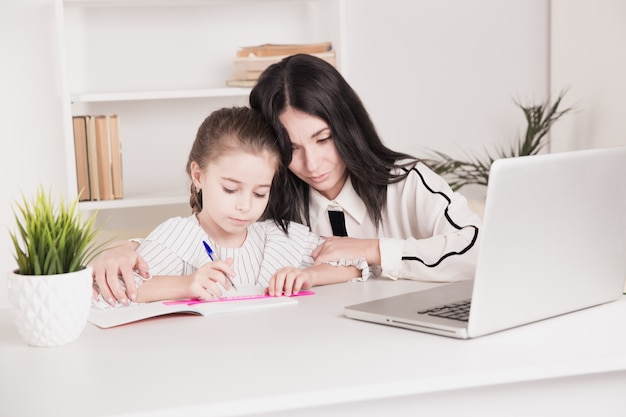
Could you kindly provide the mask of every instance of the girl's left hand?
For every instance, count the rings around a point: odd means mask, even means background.
[[[282,295],[289,296],[296,294],[301,290],[308,290],[313,286],[314,278],[312,270],[304,270],[291,267],[284,267],[286,268],[279,269],[270,279],[268,287],[266,291],[269,296],[280,296]]]
[[[325,241],[316,248],[312,253],[316,265],[318,265],[329,262],[344,260],[352,260],[364,257],[369,265],[376,265],[380,264],[380,252],[378,239],[364,239],[345,237],[324,237]]]

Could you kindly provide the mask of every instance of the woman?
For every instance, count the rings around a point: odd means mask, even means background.
[[[333,234],[328,213],[338,209],[344,213],[348,237],[327,239],[313,254],[317,262],[364,256],[370,265],[381,265],[381,276],[394,279],[405,278],[433,281],[456,281],[473,277],[477,253],[477,237],[480,218],[470,210],[464,197],[452,191],[446,182],[414,157],[391,150],[384,145],[359,97],[335,68],[321,59],[308,55],[293,55],[268,68],[261,76],[250,95],[250,105],[262,113],[277,133],[281,147],[283,162],[289,169],[284,171],[276,184],[275,200],[270,203],[279,209],[280,218],[305,223],[318,235],[327,236]]]
[[[297,221],[308,225],[315,234],[328,237],[313,253],[316,263],[363,257],[376,273],[392,279],[402,278],[441,282],[469,279],[473,277],[478,250],[477,239],[480,219],[468,206],[465,197],[452,191],[446,182],[415,157],[389,149],[384,145],[359,97],[335,68],[319,58],[301,54],[288,57],[264,71],[250,95],[250,106],[261,112],[274,129],[279,139],[284,167],[274,184],[276,192],[271,194],[267,212],[273,212],[278,222]],[[117,272],[134,268],[145,273],[145,262],[127,246],[104,255],[93,264],[97,284],[107,281],[104,275],[113,276],[113,286],[117,280]],[[345,220],[345,230],[333,231],[329,216]],[[348,237],[329,237],[334,234]]]

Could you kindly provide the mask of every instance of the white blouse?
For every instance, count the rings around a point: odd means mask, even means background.
[[[388,185],[386,206],[382,213],[382,221],[378,230],[367,213],[365,205],[355,191],[349,178],[335,200],[329,200],[311,188],[309,213],[312,231],[321,236],[333,236],[327,211],[329,207],[339,207],[345,212],[347,236],[358,238],[378,238],[381,257],[380,274],[391,279],[404,278],[427,281],[444,282],[473,279],[478,252],[478,229],[481,223],[480,217],[470,209],[464,196],[451,190],[446,181],[422,163],[418,163],[403,181]]]

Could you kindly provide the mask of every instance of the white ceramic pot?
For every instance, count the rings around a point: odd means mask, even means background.
[[[49,275],[21,275],[14,272],[9,273],[7,277],[8,285],[8,297],[13,320],[20,334],[27,344],[34,346],[57,346],[67,344],[76,340],[85,328],[91,307],[92,287],[92,271],[90,266],[80,271],[65,274]]]

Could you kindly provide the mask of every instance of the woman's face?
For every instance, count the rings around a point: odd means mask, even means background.
[[[347,178],[346,167],[336,148],[331,130],[325,121],[315,116],[288,107],[286,111],[280,115],[279,119],[286,130],[292,143],[292,160],[288,167],[296,176],[330,200],[334,199],[340,192]]]

